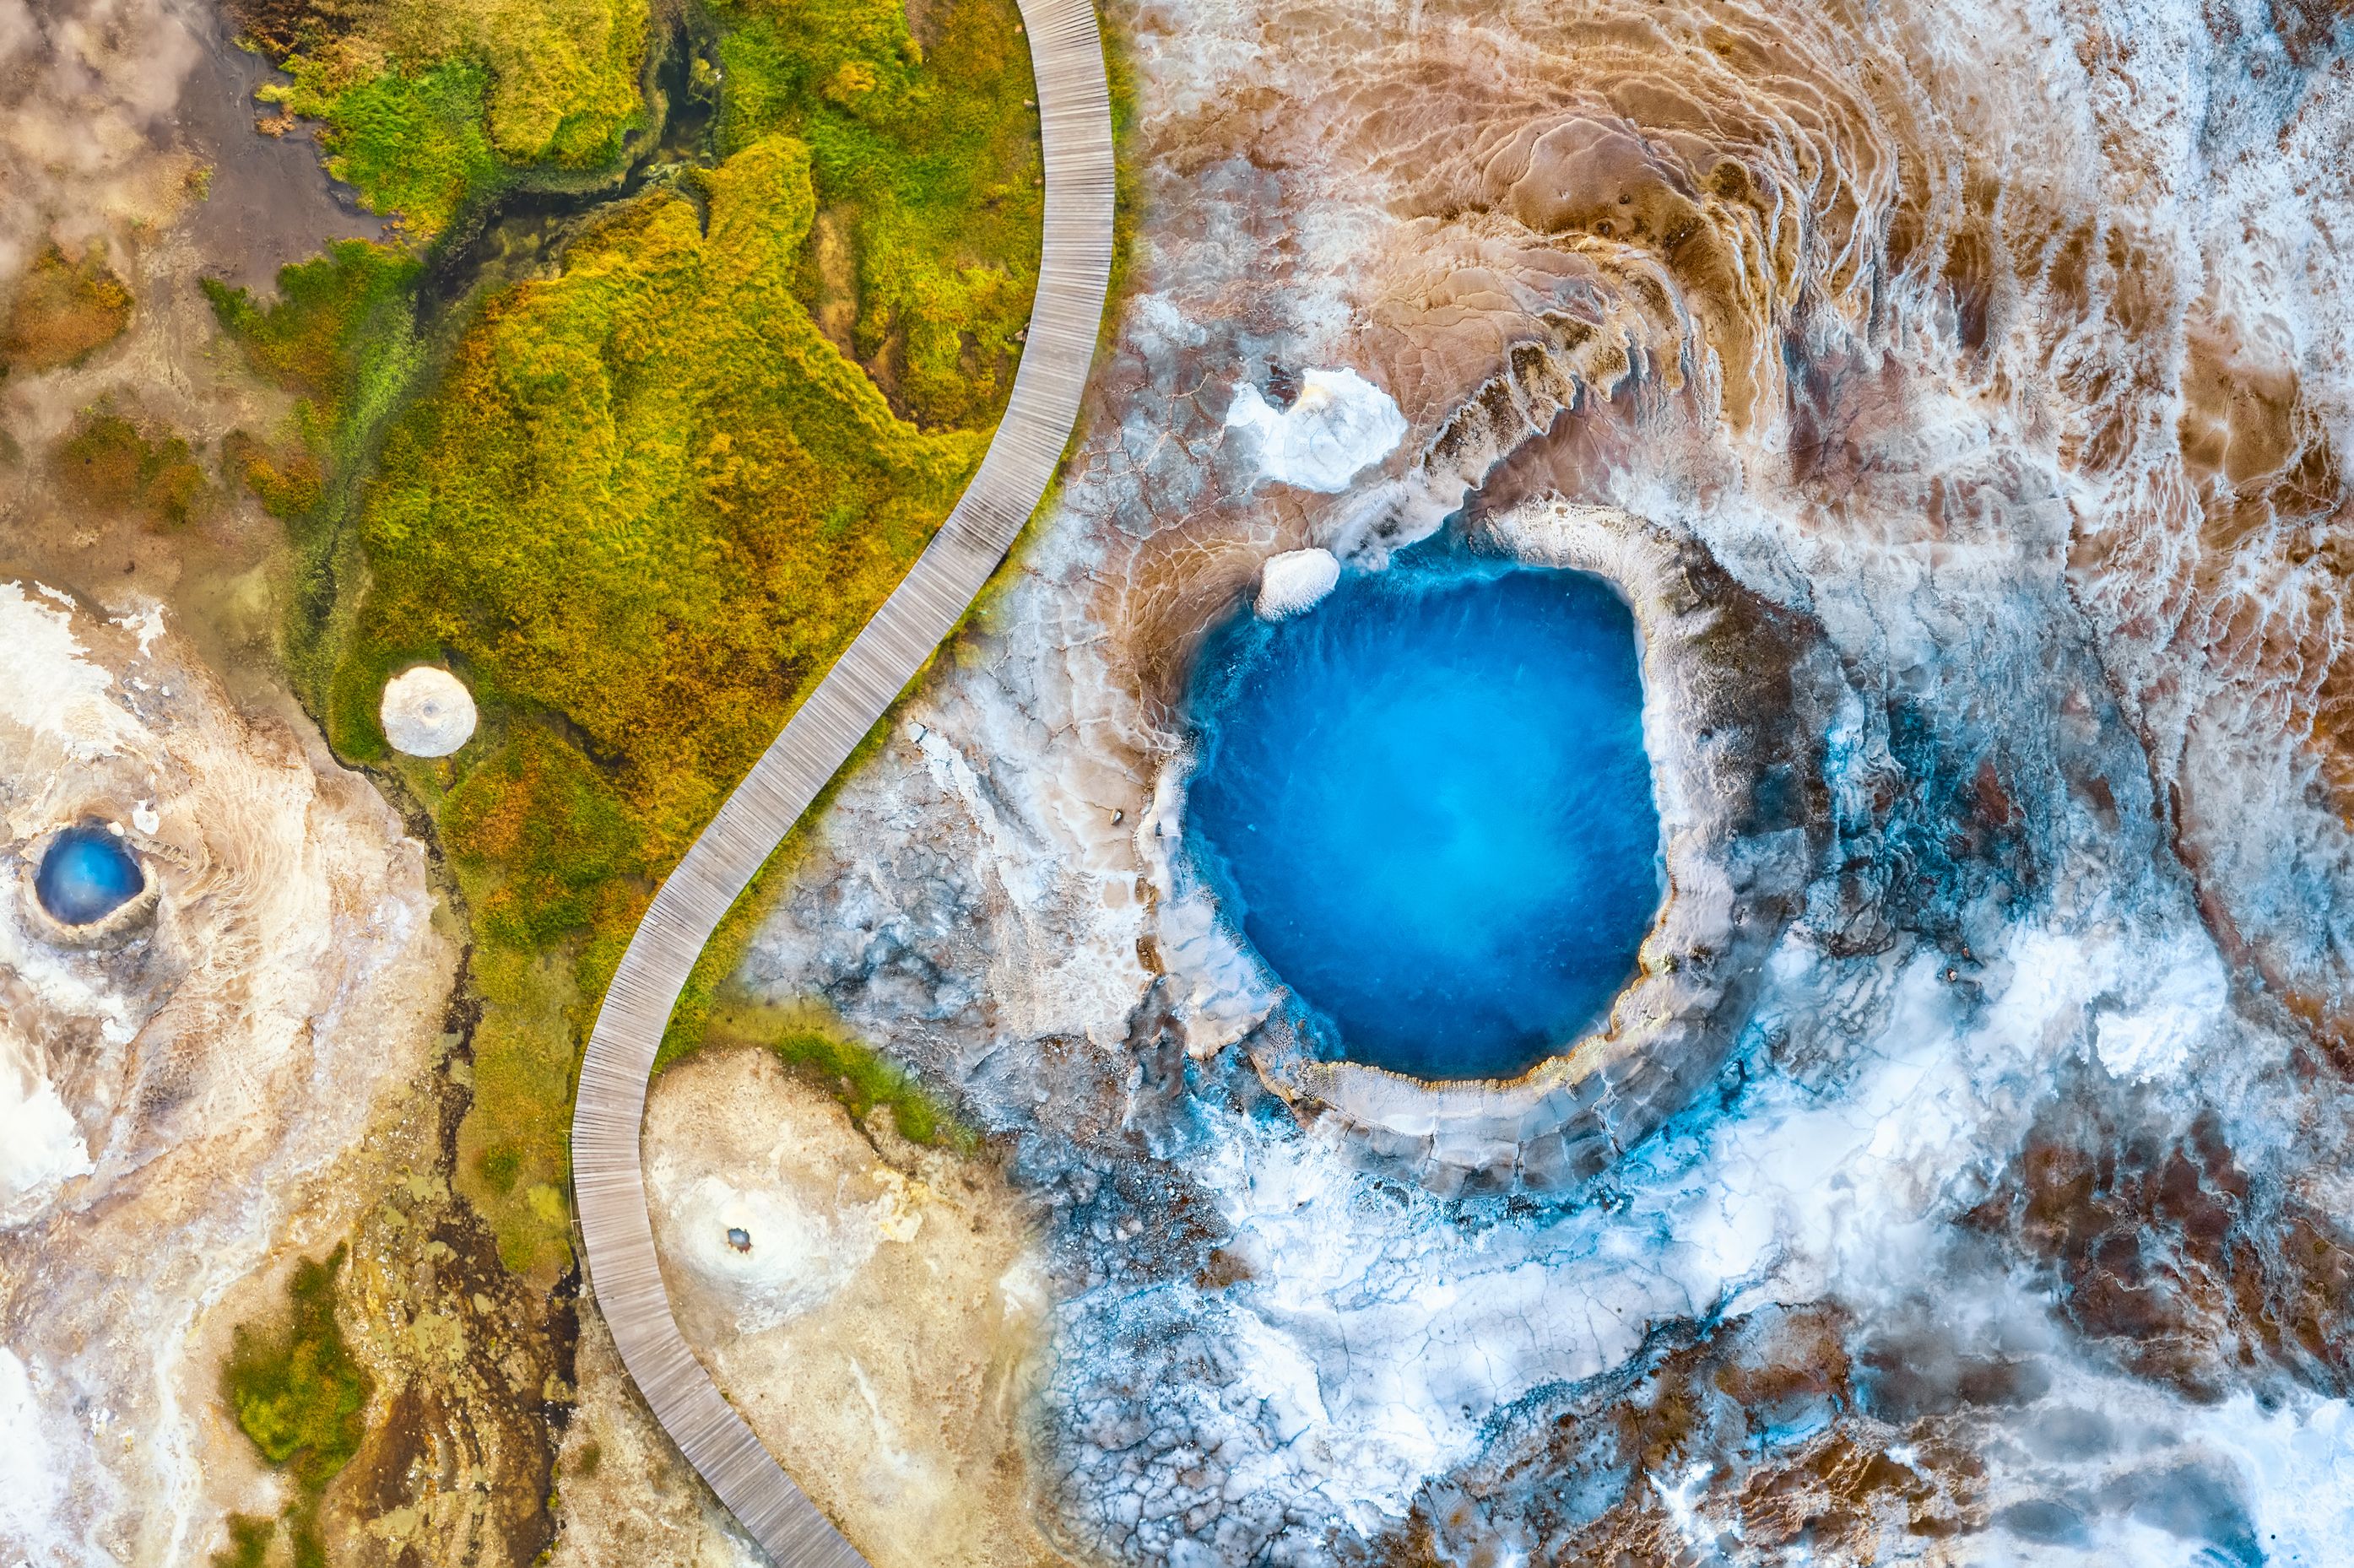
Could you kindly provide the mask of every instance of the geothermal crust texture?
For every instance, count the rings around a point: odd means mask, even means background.
[[[1517,6],[1497,11],[1247,5],[1151,13],[1136,27],[1145,253],[1065,496],[974,641],[843,788],[740,971],[757,996],[823,1001],[1013,1146],[1014,1184],[1037,1207],[1055,1307],[1039,1437],[1050,1504],[1085,1552],[1119,1562],[2337,1562],[2349,1538],[2346,1183],[2346,826],[2338,791],[2347,344],[2343,200],[2313,183],[2350,144],[2340,25],[2285,8]],[[1284,556],[1320,549],[1354,572],[1442,535],[1458,548],[1608,576],[1636,609],[1670,895],[1608,1022],[1511,1085],[1422,1084],[1324,1056],[1184,854],[1190,673],[1212,629],[1259,608]]]
[[[363,1202],[361,1146],[426,1066],[453,956],[432,928],[421,849],[366,782],[335,766],[297,715],[240,712],[151,603],[110,617],[35,582],[0,582],[0,1450],[11,1456],[0,1499],[0,1539],[31,1561],[180,1562],[201,1556],[224,1511],[270,1507],[279,1485],[217,1413],[217,1362],[232,1321],[257,1309],[249,1278],[293,1251],[333,1246]],[[142,863],[148,893],[95,926],[61,928],[31,895],[30,857],[60,825],[108,823]]]
[[[2354,1532],[2354,20],[2319,0],[1171,1],[1104,9],[1119,135],[1116,291],[1062,475],[1007,566],[725,919],[679,997],[638,1146],[663,1307],[758,1442],[875,1568],[1534,1568],[1541,1564],[2339,1568]],[[58,0],[0,11],[0,1563],[746,1568],[758,1554],[648,1413],[580,1262],[567,1148],[583,1044],[648,899],[949,514],[1013,388],[1055,190],[1019,8],[990,0],[648,7],[572,0]],[[1420,1077],[1352,1060],[1200,857],[1211,650],[1314,629],[1383,572],[1593,573],[1629,609],[1661,897],[1618,993],[1506,1078]],[[71,841],[128,857],[121,897],[44,905],[41,868]]]

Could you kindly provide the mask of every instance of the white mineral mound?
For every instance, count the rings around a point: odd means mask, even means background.
[[[1336,558],[1328,549],[1313,548],[1279,553],[1265,561],[1254,609],[1260,620],[1279,620],[1314,607],[1337,585],[1340,568]]]
[[[1288,409],[1277,410],[1249,382],[1239,383],[1225,420],[1227,427],[1253,429],[1260,436],[1260,469],[1265,478],[1320,492],[1341,493],[1359,471],[1394,451],[1406,431],[1406,422],[1391,396],[1351,369],[1306,371],[1298,397]]]
[[[867,1207],[828,1202],[834,1194],[806,1192],[790,1177],[764,1183],[756,1175],[741,1183],[722,1174],[705,1174],[692,1181],[670,1206],[668,1236],[705,1281],[736,1302],[738,1331],[756,1332],[785,1322],[830,1298],[867,1262],[883,1238]]]
[[[474,732],[477,723],[477,709],[467,687],[448,671],[435,666],[419,666],[401,673],[387,683],[380,708],[381,726],[389,743],[403,754],[423,758],[438,758],[456,753]]]

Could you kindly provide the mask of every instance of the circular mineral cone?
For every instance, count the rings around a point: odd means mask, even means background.
[[[383,730],[391,747],[406,755],[426,758],[448,756],[461,748],[475,731],[478,712],[467,687],[446,669],[423,665],[401,673],[387,683],[379,713]]]

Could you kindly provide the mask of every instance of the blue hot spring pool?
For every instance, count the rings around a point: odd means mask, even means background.
[[[82,825],[63,830],[53,838],[35,875],[36,893],[42,906],[54,918],[66,925],[85,925],[99,920],[136,896],[144,887],[144,874],[138,863],[117,836],[103,827]]]
[[[1516,1075],[1600,1020],[1625,982],[1661,899],[1660,831],[1641,728],[1638,635],[1630,611],[1603,579],[1572,571],[1469,569],[1458,562],[1350,576],[1312,611],[1272,625],[1246,616],[1212,636],[1190,696],[1200,747],[1186,817],[1192,862],[1268,967],[1334,1030],[1343,1056],[1421,1077],[1445,1079]]]

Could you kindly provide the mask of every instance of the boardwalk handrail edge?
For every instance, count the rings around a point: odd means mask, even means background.
[[[673,1007],[713,931],[776,846],[969,608],[1044,495],[1075,425],[1099,332],[1113,253],[1114,167],[1108,80],[1093,0],[1019,0],[1036,79],[1044,162],[1044,215],[1040,278],[1010,404],[970,483],[912,568],[801,706],[659,888],[610,981],[581,1063],[571,1135],[575,1205],[590,1288],[630,1376],[661,1425],[778,1568],[864,1568],[864,1560],[768,1452],[683,1340],[659,1268],[643,1180],[642,1133],[649,1077]]]

